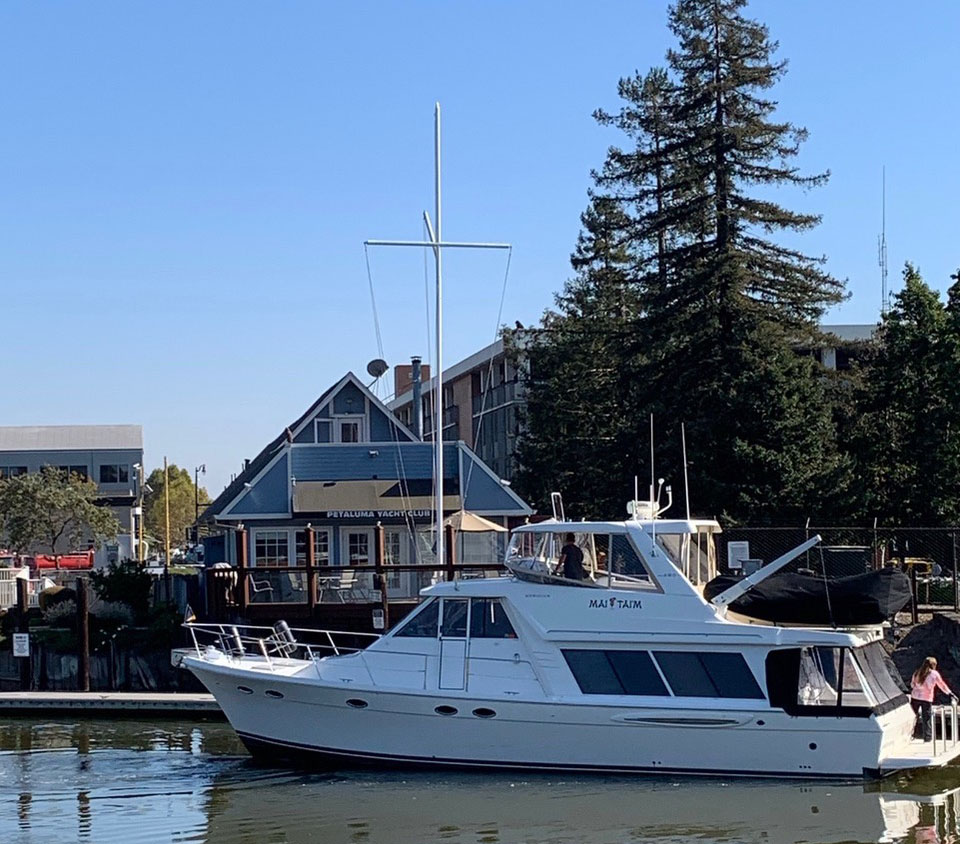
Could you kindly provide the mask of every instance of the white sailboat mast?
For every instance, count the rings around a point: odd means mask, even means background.
[[[435,227],[428,213],[424,211],[424,215],[429,241],[365,240],[366,246],[409,246],[432,249],[435,257],[436,289],[436,372],[434,378],[434,417],[435,529],[436,564],[445,565],[445,541],[443,529],[443,482],[444,472],[443,449],[443,370],[442,347],[443,330],[442,285],[442,249],[450,248],[511,249],[511,244],[501,243],[447,242],[442,241],[441,139],[441,109],[439,102],[435,104]],[[466,494],[466,490],[460,490],[461,497]]]
[[[436,561],[438,565],[444,565],[446,561],[444,550],[445,540],[443,528],[443,488],[444,470],[443,451],[443,406],[442,317],[442,250],[439,246],[442,240],[441,141],[441,111],[439,101],[435,105],[435,213],[436,227],[432,238],[438,245],[434,249],[436,269],[436,301],[435,305],[436,333],[436,363],[434,405],[435,425],[434,441],[435,445],[435,535]]]

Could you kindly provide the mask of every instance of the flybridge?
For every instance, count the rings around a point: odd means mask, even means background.
[[[658,593],[700,597],[698,588],[713,579],[717,572],[713,535],[720,532],[720,525],[714,520],[679,520],[634,519],[621,522],[575,522],[552,520],[521,526],[514,530],[505,561],[506,567],[521,580],[595,588],[640,589]],[[584,579],[570,580],[562,576],[561,560],[565,538],[571,533],[583,555]]]

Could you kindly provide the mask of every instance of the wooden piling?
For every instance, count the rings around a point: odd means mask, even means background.
[[[27,579],[17,577],[16,581],[17,597],[17,632],[29,634],[29,601],[28,592],[29,584]],[[31,657],[20,658],[20,685],[21,691],[30,691],[32,687],[32,674]]]
[[[90,648],[89,625],[89,598],[87,580],[81,577],[77,579],[75,585],[76,593],[78,637],[79,641],[78,678],[78,690],[86,692],[90,690]]]

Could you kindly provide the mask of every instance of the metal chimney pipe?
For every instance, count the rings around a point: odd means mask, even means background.
[[[411,357],[412,369],[411,375],[412,385],[412,429],[418,440],[423,440],[422,394],[421,358],[418,356]]]

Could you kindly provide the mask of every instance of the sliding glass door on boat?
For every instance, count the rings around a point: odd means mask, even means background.
[[[467,625],[469,603],[467,599],[454,599],[444,598],[442,602],[440,628],[440,647],[438,688],[442,689],[461,690],[465,688],[466,677]]]

